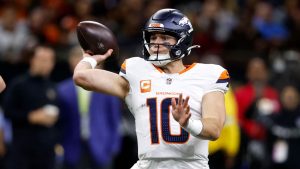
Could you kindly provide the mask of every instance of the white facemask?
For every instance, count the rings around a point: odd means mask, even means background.
[[[154,54],[149,56],[149,61],[156,66],[160,67],[164,66],[172,61],[170,58],[170,55],[168,54]],[[158,60],[160,61],[157,61]]]

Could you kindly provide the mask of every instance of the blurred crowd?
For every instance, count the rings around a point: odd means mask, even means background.
[[[226,97],[227,120],[221,137],[218,141],[210,143],[210,163],[211,169],[219,168],[230,169],[290,169],[300,168],[300,163],[296,156],[300,149],[300,35],[300,1],[296,0],[167,0],[0,0],[0,74],[6,82],[7,89],[0,96],[0,168],[13,169],[13,165],[9,161],[14,157],[21,161],[20,157],[28,156],[19,139],[25,139],[26,143],[35,145],[45,143],[46,147],[54,150],[53,166],[58,169],[64,168],[93,169],[129,168],[137,161],[134,123],[129,111],[117,100],[108,96],[89,93],[73,86],[71,79],[74,65],[78,62],[73,55],[80,55],[76,33],[76,25],[82,20],[91,20],[100,22],[108,26],[116,35],[120,49],[119,56],[109,58],[102,67],[115,72],[119,71],[120,64],[127,58],[135,56],[142,56],[141,50],[143,44],[141,31],[148,18],[157,10],[163,8],[177,8],[189,17],[194,27],[194,44],[202,45],[200,49],[195,49],[190,56],[183,58],[187,65],[196,62],[219,64],[225,67],[231,75],[231,87]],[[50,112],[44,106],[51,104],[51,112],[57,107],[60,116],[52,119],[43,115],[34,115],[27,111],[28,119],[16,115],[24,102],[29,103],[36,100],[42,103],[32,105],[32,109],[42,107],[39,111]],[[57,88],[57,100],[51,99],[54,95],[45,88],[38,89],[26,84],[40,83],[51,88]],[[49,76],[46,82],[35,78],[36,72]],[[88,155],[74,155],[81,150],[73,147],[80,144]],[[92,102],[94,97],[103,104],[104,109],[95,106],[93,111],[88,109],[99,104]],[[52,139],[45,139],[40,132],[45,130],[50,133]],[[109,112],[112,117],[92,115],[97,114]],[[88,161],[93,161],[91,167],[80,167]],[[40,57],[39,55],[53,55],[54,59]],[[43,65],[44,59],[54,64],[52,65]],[[41,99],[35,95],[41,95],[45,91],[45,98]],[[71,106],[75,107],[78,101],[78,110],[71,110]],[[33,140],[39,138],[43,140],[37,143]],[[71,98],[76,103],[68,103]],[[39,48],[48,49],[39,52]],[[30,156],[34,159],[34,155],[38,157],[38,153]],[[75,161],[84,161],[77,165]],[[22,156],[15,153],[22,151]],[[33,95],[32,100],[28,95]],[[75,149],[75,152],[67,152]]]

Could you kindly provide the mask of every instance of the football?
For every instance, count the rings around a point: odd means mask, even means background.
[[[80,45],[86,53],[90,54],[91,55],[104,54],[106,53],[108,49],[113,49],[113,53],[112,54],[113,56],[117,56],[119,51],[117,50],[119,50],[116,38],[112,31],[106,26],[98,22],[92,21],[81,21],[77,26],[77,37]]]

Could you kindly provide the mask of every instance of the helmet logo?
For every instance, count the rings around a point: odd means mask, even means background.
[[[180,27],[181,26],[184,26],[188,24],[189,21],[187,17],[183,17],[179,22]]]
[[[189,30],[188,32],[191,33],[193,30],[192,24],[191,23],[187,17],[183,17],[179,22],[178,24],[183,27],[184,26],[188,25],[190,29]]]
[[[156,28],[164,28],[164,25],[160,23],[151,23],[150,22],[149,27]]]

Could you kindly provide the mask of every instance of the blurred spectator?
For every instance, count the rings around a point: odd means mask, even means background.
[[[229,70],[231,70],[231,79],[240,82],[244,82],[247,80],[243,77],[246,73],[247,61],[249,61],[253,56],[261,53],[265,50],[266,46],[259,33],[252,25],[251,21],[252,19],[251,13],[245,11],[239,18],[239,22],[237,26],[233,29],[230,35],[224,45],[224,51],[222,54],[222,58],[224,59],[224,63],[227,65]]]
[[[29,42],[34,44],[39,43],[43,43],[50,44],[54,46],[58,44],[60,39],[60,31],[57,24],[53,22],[55,22],[55,17],[56,17],[52,10],[42,6],[37,6],[39,7],[34,8],[30,13],[28,21],[28,26],[30,29],[30,34],[31,38]]]
[[[273,55],[272,66],[273,69],[271,81],[274,86],[279,89],[283,88],[287,83],[291,83],[295,84],[299,89],[300,87],[300,73],[299,75],[300,69],[300,55],[299,51],[293,50],[286,50],[286,51],[279,53]]]
[[[63,132],[62,139],[62,143],[64,150],[64,169],[112,169],[114,157],[117,155],[120,149],[121,137],[120,131],[121,107],[121,101],[116,97],[98,93],[87,91],[75,85],[73,79],[69,78],[59,84],[58,89],[59,93]],[[69,62],[72,72],[76,65],[82,58],[82,51],[80,47],[75,47],[70,51],[69,58]]]
[[[287,48],[293,50],[298,50],[300,49],[298,44],[300,43],[300,10],[299,6],[300,4],[298,0],[288,0],[290,1],[285,1],[285,5],[283,6],[286,13],[285,23],[287,28],[288,28],[289,34],[289,36],[285,45],[286,47]]]
[[[49,81],[48,77],[52,70],[55,62],[55,54],[52,48],[44,46],[37,46],[34,50],[29,61],[30,66],[28,73],[15,79],[8,88],[4,100],[4,107],[5,115],[11,120],[13,136],[9,165],[8,169],[53,169],[55,157],[54,150],[54,146],[57,140],[57,131],[55,125],[59,114],[57,106],[58,102],[56,89],[53,83]]]
[[[238,88],[235,93],[238,105],[238,113],[239,121],[242,131],[242,140],[240,152],[241,153],[240,157],[248,160],[246,161],[251,169],[253,168],[258,169],[264,167],[264,161],[266,157],[265,150],[265,145],[266,131],[263,125],[257,120],[261,117],[274,112],[278,112],[279,108],[279,100],[277,90],[272,87],[268,84],[269,77],[268,70],[264,61],[260,58],[255,57],[248,62],[247,75],[248,82],[247,84]]]
[[[194,38],[195,44],[200,44],[202,47],[196,51],[201,54],[204,53],[213,53],[220,54],[222,51],[224,43],[228,38],[233,28],[237,25],[237,21],[235,15],[224,7],[223,1],[217,0],[211,0],[207,1],[204,1],[200,9],[199,14],[196,19],[195,33]]]
[[[269,133],[268,143],[269,151],[271,162],[269,168],[276,169],[291,169],[300,168],[300,166],[298,154],[300,150],[300,99],[299,92],[295,86],[291,85],[287,85],[282,89],[280,100],[281,98],[282,111],[281,109],[280,113],[269,116],[269,120],[267,124]]]
[[[28,29],[24,20],[19,20],[17,17],[17,13],[16,9],[12,6],[6,6],[3,10],[1,15],[0,22],[0,60],[5,61],[11,63],[15,63],[20,61],[20,55],[25,45],[29,38],[28,33]]]
[[[4,117],[4,113],[1,107],[0,108],[0,168],[3,169],[7,169],[7,164],[10,147],[11,141],[11,125],[9,121]]]
[[[149,1],[149,7],[148,5],[145,9],[145,3],[144,1],[136,0],[121,0],[117,8],[114,12],[114,16],[116,21],[117,21],[118,27],[115,28],[114,32],[116,32],[117,37],[120,48],[119,65],[121,65],[125,59],[135,56],[140,56],[140,49],[142,49],[142,43],[141,32],[136,30],[138,30],[142,29],[142,25],[144,24],[144,16],[147,12],[147,10],[153,6],[150,4],[157,4],[156,1],[158,0]],[[163,0],[158,2],[164,3],[163,2],[167,0]],[[134,4],[136,5],[131,5]]]
[[[47,20],[44,18],[46,18],[46,14],[45,10],[44,10],[40,7],[36,7],[30,11],[30,14],[28,20],[28,26],[30,30],[31,37],[31,41],[33,41],[29,43],[36,43],[41,42],[46,40],[43,39],[45,39],[43,35],[43,27],[46,23]]]
[[[266,60],[269,60],[270,55],[272,52],[281,50],[285,44],[286,40],[288,39],[289,33],[289,32],[284,24],[284,19],[286,14],[281,10],[279,8],[275,8],[270,2],[266,1],[258,1],[256,5],[255,4],[254,15],[252,18],[252,24],[256,30],[260,33],[264,41],[266,46],[264,48],[264,53],[262,53]]]
[[[5,165],[5,161],[6,149],[4,137],[4,119],[2,110],[0,108],[0,168],[4,169],[6,168]]]
[[[86,20],[92,20],[96,19],[95,16],[92,15],[92,0],[76,0],[75,2],[74,0],[73,9],[75,11],[73,11],[75,15],[78,19],[79,20],[81,21]]]
[[[223,42],[227,40],[232,30],[236,25],[237,23],[237,19],[232,11],[226,9],[224,5],[225,3],[224,1],[216,0],[210,0],[208,1],[204,1],[203,5],[201,9],[200,14],[197,21],[201,30],[208,31],[206,30],[210,29],[212,24],[215,24],[214,28],[213,37],[217,42]]]
[[[288,36],[288,32],[286,28],[283,23],[283,20],[274,20],[276,19],[281,18],[277,16],[275,19],[275,12],[273,7],[270,3],[265,1],[261,1],[256,4],[255,9],[255,14],[253,17],[253,24],[256,29],[261,33],[263,38],[270,41],[279,41],[275,43],[280,43],[280,41],[285,40]]]

